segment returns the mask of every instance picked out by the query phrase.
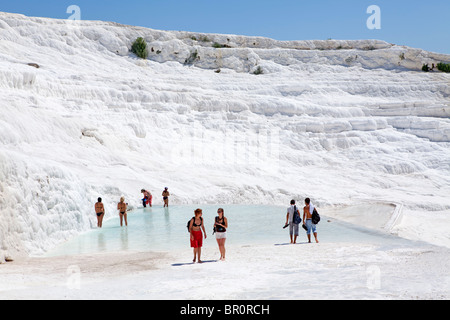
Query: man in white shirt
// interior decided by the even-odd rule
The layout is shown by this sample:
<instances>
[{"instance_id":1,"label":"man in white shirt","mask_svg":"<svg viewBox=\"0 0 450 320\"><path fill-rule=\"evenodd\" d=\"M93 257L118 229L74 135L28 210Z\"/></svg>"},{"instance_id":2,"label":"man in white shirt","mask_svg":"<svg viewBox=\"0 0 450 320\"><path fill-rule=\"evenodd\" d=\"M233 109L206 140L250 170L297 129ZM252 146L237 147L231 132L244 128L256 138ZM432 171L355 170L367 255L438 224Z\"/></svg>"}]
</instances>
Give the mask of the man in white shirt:
<instances>
[{"instance_id":1,"label":"man in white shirt","mask_svg":"<svg viewBox=\"0 0 450 320\"><path fill-rule=\"evenodd\" d=\"M297 213L300 217L300 213L295 205L295 200L291 200L290 204L292 204L287 209L286 221L286 225L285 226L289 225L289 229L290 237L291 244L295 244L298 236L299 224L294 222L294 213Z\"/></svg>"}]
</instances>

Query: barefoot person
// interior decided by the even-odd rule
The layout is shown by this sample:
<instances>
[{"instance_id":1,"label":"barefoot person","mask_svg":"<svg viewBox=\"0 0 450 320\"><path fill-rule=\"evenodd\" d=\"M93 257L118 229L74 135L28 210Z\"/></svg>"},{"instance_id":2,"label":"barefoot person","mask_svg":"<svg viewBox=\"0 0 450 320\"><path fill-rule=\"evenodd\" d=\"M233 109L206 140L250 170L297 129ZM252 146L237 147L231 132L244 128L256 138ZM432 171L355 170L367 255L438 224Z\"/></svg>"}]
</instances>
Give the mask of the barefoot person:
<instances>
[{"instance_id":1,"label":"barefoot person","mask_svg":"<svg viewBox=\"0 0 450 320\"><path fill-rule=\"evenodd\" d=\"M290 244L295 244L299 233L299 224L300 222L293 216L298 215L298 217L300 217L300 213L295 204L295 200L291 200L290 205L287 209L286 222L285 226L286 228L289 224Z\"/></svg>"},{"instance_id":2,"label":"barefoot person","mask_svg":"<svg viewBox=\"0 0 450 320\"><path fill-rule=\"evenodd\" d=\"M220 260L223 261L225 260L225 252L226 230L228 227L228 223L227 218L224 217L224 211L221 207L217 210L218 215L215 219L215 222L214 227L216 238L219 248L220 253L221 255Z\"/></svg>"},{"instance_id":3,"label":"barefoot person","mask_svg":"<svg viewBox=\"0 0 450 320\"><path fill-rule=\"evenodd\" d=\"M95 205L95 210L97 217L97 225L100 229L102 226L102 222L104 215L105 209L104 211L104 206L102 202L102 197L101 199L99 196L98 201Z\"/></svg>"},{"instance_id":4,"label":"barefoot person","mask_svg":"<svg viewBox=\"0 0 450 320\"><path fill-rule=\"evenodd\" d=\"M314 209L314 207L309 198L305 198L305 206L303 210L304 211L303 216L303 224L305 224L307 229L307 232L308 242L311 243L311 231L313 232L315 239L316 243L318 243L319 242L317 238L316 226L317 225L312 223L312 216Z\"/></svg>"},{"instance_id":5,"label":"barefoot person","mask_svg":"<svg viewBox=\"0 0 450 320\"><path fill-rule=\"evenodd\" d=\"M164 207L168 207L168 198L170 195L169 190L168 192L168 187L165 187L164 191L162 193L164 203Z\"/></svg>"},{"instance_id":6,"label":"barefoot person","mask_svg":"<svg viewBox=\"0 0 450 320\"><path fill-rule=\"evenodd\" d=\"M143 207L146 208L146 206L148 203L151 208L152 206L152 196L150 192L144 189L141 189L141 193L143 193L144 197L142 200L143 202Z\"/></svg>"},{"instance_id":7,"label":"barefoot person","mask_svg":"<svg viewBox=\"0 0 450 320\"><path fill-rule=\"evenodd\" d=\"M123 220L125 220L125 226L127 226L127 205L124 201L124 197L122 197L121 196L120 201L117 206L118 211L119 209L120 223L121 228L123 225Z\"/></svg>"},{"instance_id":8,"label":"barefoot person","mask_svg":"<svg viewBox=\"0 0 450 320\"><path fill-rule=\"evenodd\" d=\"M190 239L190 243L194 253L194 257L193 262L195 263L197 258L198 263L201 263L201 250L203 239L203 234L204 235L205 240L207 236L205 230L203 222L202 213L202 209L196 209L194 212L196 216L192 218L189 225ZM202 235L202 229L203 233Z\"/></svg>"}]
</instances>

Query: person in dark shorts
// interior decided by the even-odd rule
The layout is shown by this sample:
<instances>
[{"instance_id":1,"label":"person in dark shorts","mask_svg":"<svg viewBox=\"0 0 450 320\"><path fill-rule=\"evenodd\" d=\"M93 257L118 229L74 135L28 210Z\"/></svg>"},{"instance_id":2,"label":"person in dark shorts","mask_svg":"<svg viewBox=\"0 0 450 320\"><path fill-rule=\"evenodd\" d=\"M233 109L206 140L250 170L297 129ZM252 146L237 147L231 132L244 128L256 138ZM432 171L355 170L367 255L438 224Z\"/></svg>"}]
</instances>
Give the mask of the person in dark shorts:
<instances>
[{"instance_id":1,"label":"person in dark shorts","mask_svg":"<svg viewBox=\"0 0 450 320\"><path fill-rule=\"evenodd\" d=\"M95 210L97 217L97 225L100 229L102 227L102 223L104 215L105 209L104 211L104 206L102 202L102 197L101 199L99 196L98 201L95 205Z\"/></svg>"},{"instance_id":2,"label":"person in dark shorts","mask_svg":"<svg viewBox=\"0 0 450 320\"><path fill-rule=\"evenodd\" d=\"M123 220L125 220L125 226L127 226L127 203L123 202L125 201L124 197L122 197L121 196L120 201L117 206L118 211L119 209L120 223L121 228L123 225Z\"/></svg>"},{"instance_id":3,"label":"person in dark shorts","mask_svg":"<svg viewBox=\"0 0 450 320\"><path fill-rule=\"evenodd\" d=\"M164 207L168 207L168 200L169 202L168 198L170 195L169 190L168 192L168 187L165 187L164 191L162 193L164 203Z\"/></svg>"}]
</instances>

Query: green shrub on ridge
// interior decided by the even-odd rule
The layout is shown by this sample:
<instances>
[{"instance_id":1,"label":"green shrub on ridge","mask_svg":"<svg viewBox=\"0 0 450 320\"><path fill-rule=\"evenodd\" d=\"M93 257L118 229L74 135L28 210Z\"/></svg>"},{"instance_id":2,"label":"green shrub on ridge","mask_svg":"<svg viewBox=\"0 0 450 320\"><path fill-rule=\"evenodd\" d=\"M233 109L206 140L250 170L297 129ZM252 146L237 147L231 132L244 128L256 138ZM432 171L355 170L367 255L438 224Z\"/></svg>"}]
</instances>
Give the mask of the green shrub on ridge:
<instances>
[{"instance_id":1,"label":"green shrub on ridge","mask_svg":"<svg viewBox=\"0 0 450 320\"><path fill-rule=\"evenodd\" d=\"M139 57L143 59L145 59L148 57L148 53L147 44L145 40L141 37L139 37L133 42L132 46L131 51Z\"/></svg>"},{"instance_id":2,"label":"green shrub on ridge","mask_svg":"<svg viewBox=\"0 0 450 320\"><path fill-rule=\"evenodd\" d=\"M438 71L439 70L445 72L450 73L450 64L448 64L440 62L440 63L437 64Z\"/></svg>"}]
</instances>

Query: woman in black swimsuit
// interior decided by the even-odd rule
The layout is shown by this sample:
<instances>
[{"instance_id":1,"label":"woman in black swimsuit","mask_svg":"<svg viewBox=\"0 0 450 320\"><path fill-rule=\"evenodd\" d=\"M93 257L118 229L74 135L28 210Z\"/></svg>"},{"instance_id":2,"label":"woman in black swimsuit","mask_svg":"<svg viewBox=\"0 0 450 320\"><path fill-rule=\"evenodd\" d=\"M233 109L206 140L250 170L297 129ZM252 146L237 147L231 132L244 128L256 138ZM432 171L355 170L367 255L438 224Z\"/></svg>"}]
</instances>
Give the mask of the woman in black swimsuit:
<instances>
[{"instance_id":1,"label":"woman in black swimsuit","mask_svg":"<svg viewBox=\"0 0 450 320\"><path fill-rule=\"evenodd\" d=\"M102 226L102 222L104 215L104 206L102 202L102 200L99 196L98 201L95 205L95 210L97 217L97 225L100 229Z\"/></svg>"},{"instance_id":2,"label":"woman in black swimsuit","mask_svg":"<svg viewBox=\"0 0 450 320\"><path fill-rule=\"evenodd\" d=\"M124 197L122 197L121 196L120 201L117 206L118 211L119 209L120 215L119 213L120 219L120 224L122 228L123 222L123 218L125 221L125 226L127 226L127 205L124 201Z\"/></svg>"},{"instance_id":3,"label":"woman in black swimsuit","mask_svg":"<svg viewBox=\"0 0 450 320\"><path fill-rule=\"evenodd\" d=\"M169 190L168 192L168 187L165 187L164 191L162 193L164 205L164 207L168 207L168 198L170 195Z\"/></svg>"}]
</instances>

